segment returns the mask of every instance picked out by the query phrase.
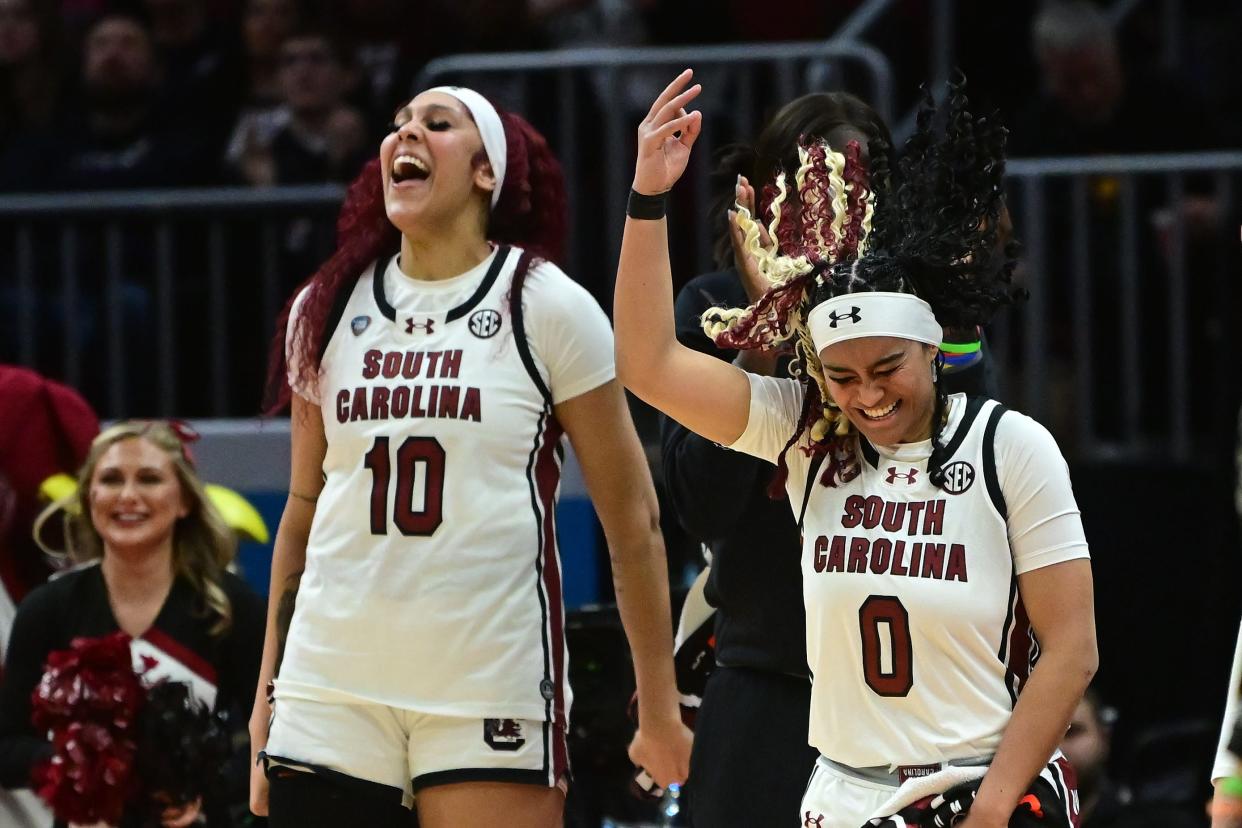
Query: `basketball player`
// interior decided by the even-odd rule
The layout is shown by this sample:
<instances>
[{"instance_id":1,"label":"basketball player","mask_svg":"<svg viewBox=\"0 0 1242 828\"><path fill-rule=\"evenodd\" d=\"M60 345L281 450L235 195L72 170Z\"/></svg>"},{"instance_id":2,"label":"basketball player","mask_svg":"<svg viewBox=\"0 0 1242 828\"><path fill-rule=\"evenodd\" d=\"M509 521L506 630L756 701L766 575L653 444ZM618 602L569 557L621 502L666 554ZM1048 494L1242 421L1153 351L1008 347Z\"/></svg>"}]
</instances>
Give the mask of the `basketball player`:
<instances>
[{"instance_id":1,"label":"basketball player","mask_svg":"<svg viewBox=\"0 0 1242 828\"><path fill-rule=\"evenodd\" d=\"M1242 721L1239 717L1239 704L1242 697L1242 628L1240 628L1231 672L1230 687L1212 774L1215 794L1212 803L1212 828L1242 828L1242 742Z\"/></svg>"},{"instance_id":2,"label":"basketball player","mask_svg":"<svg viewBox=\"0 0 1242 828\"><path fill-rule=\"evenodd\" d=\"M714 622L715 667L700 694L691 762L692 783L684 791L692 824L706 828L783 826L798 804L818 754L806 742L811 692L804 637L789 632L804 629L798 529L785 496L774 499L769 489L773 467L765 461L721 447L665 417L662 428L664 481L682 526L712 549L704 593L716 612ZM783 164L797 164L799 139L811 135L840 150L852 139L859 141L863 154L889 152L892 137L880 116L868 104L845 92L805 94L780 108L751 146L739 146L722 158L716 176L730 184L728 197L713 210L723 218L740 204L754 213L756 194L749 181L771 183ZM719 350L702 330L701 314L713 306L745 307L761 297L766 285L749 264L736 222L722 223L715 253L722 270L695 277L680 290L675 305L677 338L688 347L737 364L752 373L788 376L789 360L774 352ZM972 331L953 335L956 346L942 343L942 350L956 349L961 356L952 368L946 361L943 378L947 391L993 395L993 364L979 336Z\"/></svg>"},{"instance_id":3,"label":"basketball player","mask_svg":"<svg viewBox=\"0 0 1242 828\"><path fill-rule=\"evenodd\" d=\"M408 825L411 796L423 828L469 825L488 813L513 826L560 826L567 777L565 731L570 706L554 510L565 433L573 444L612 551L618 601L634 654L642 723L630 752L662 785L685 780L691 735L680 723L673 677L667 584L653 486L615 375L609 322L594 300L551 262L564 245L565 203L562 175L543 138L520 117L499 110L472 89L441 87L423 92L401 108L379 154L351 189L340 222L341 246L293 301L276 358L275 385L292 387L292 460L290 496L274 548L272 607L263 671L251 726L270 780L270 815L273 826ZM276 673L275 607L295 587L297 600L270 706L266 684ZM252 809L266 811L267 783L259 776L252 781Z\"/></svg>"},{"instance_id":4,"label":"basketball player","mask_svg":"<svg viewBox=\"0 0 1242 828\"><path fill-rule=\"evenodd\" d=\"M702 118L684 109L701 90L687 69L658 97L639 129L639 152L618 273L615 308L619 374L640 397L704 437L777 464L803 535L802 565L808 659L813 677L809 740L820 753L798 815L802 824L822 828L859 828L905 780L955 765L988 766L964 827L1003 827L1039 776L1057 792L1051 824L1076 824L1073 775L1056 748L1097 663L1088 552L1064 462L1051 436L1035 422L982 397L944 396L938 382L943 326L977 326L1010 297L1010 265L995 267L1004 135L992 118L972 118L961 86L951 90L946 137L936 138L928 111L908 144L891 197L873 204L856 141L841 155L818 143L803 146L797 168L777 177L768 230L776 244L762 246L758 224L743 210L738 215L748 249L771 288L746 310L709 310L703 322L719 346L746 349L793 345L799 380L756 376L676 342L662 195L681 177Z\"/></svg>"}]
</instances>

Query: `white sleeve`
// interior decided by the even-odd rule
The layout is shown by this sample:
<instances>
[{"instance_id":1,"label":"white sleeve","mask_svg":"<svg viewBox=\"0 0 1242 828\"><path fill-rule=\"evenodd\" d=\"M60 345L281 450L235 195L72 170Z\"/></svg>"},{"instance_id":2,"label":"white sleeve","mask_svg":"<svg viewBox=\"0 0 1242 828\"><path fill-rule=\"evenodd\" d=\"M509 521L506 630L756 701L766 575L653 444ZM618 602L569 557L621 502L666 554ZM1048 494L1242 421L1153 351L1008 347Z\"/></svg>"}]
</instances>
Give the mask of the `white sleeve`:
<instances>
[{"instance_id":1,"label":"white sleeve","mask_svg":"<svg viewBox=\"0 0 1242 828\"><path fill-rule=\"evenodd\" d=\"M302 374L300 360L292 349L292 338L296 322L299 318L302 306L310 290L310 286L306 286L296 297L290 311L285 339L285 348L287 372L287 378L292 391L304 399L316 405L321 404L318 386L317 382L306 379Z\"/></svg>"},{"instance_id":2,"label":"white sleeve","mask_svg":"<svg viewBox=\"0 0 1242 828\"><path fill-rule=\"evenodd\" d=\"M775 464L797 425L802 409L804 390L800 382L792 379L762 376L747 372L750 389L749 413L746 428L736 441L727 447L759 458Z\"/></svg>"},{"instance_id":3,"label":"white sleeve","mask_svg":"<svg viewBox=\"0 0 1242 828\"><path fill-rule=\"evenodd\" d=\"M1228 749L1235 725L1239 720L1240 697L1242 697L1242 628L1240 628L1232 667L1229 691L1216 757L1211 776L1213 782L1221 778L1242 775L1242 761Z\"/></svg>"},{"instance_id":4,"label":"white sleeve","mask_svg":"<svg viewBox=\"0 0 1242 828\"><path fill-rule=\"evenodd\" d=\"M542 262L528 273L522 296L526 333L533 350L549 373L549 387L555 405L599 387L616 377L612 326L601 307L586 289L572 280L554 264Z\"/></svg>"},{"instance_id":5,"label":"white sleeve","mask_svg":"<svg viewBox=\"0 0 1242 828\"><path fill-rule=\"evenodd\" d=\"M1068 467L1052 435L1034 419L1010 410L1000 418L995 435L998 479L1008 513L1008 532L1017 575L1071 559L1089 558L1089 551L1071 484Z\"/></svg>"}]
</instances>

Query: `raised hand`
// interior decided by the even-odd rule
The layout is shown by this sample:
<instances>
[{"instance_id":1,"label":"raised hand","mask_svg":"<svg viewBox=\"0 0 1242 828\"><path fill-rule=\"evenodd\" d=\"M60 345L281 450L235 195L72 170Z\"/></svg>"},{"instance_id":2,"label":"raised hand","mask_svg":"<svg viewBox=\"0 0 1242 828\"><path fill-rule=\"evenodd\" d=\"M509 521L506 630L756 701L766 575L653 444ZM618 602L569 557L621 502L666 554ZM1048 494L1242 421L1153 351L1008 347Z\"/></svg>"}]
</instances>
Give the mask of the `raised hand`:
<instances>
[{"instance_id":1,"label":"raised hand","mask_svg":"<svg viewBox=\"0 0 1242 828\"><path fill-rule=\"evenodd\" d=\"M731 245L733 250L735 266L742 280L749 302L753 304L772 286L760 273L757 262L744 245L745 234L738 222L738 211L728 210L728 221ZM771 243L767 230L757 215L755 191L745 176L739 174L735 188L735 207L746 209L758 226L760 244L765 248L771 247Z\"/></svg>"},{"instance_id":2,"label":"raised hand","mask_svg":"<svg viewBox=\"0 0 1242 828\"><path fill-rule=\"evenodd\" d=\"M663 90L638 128L638 155L632 188L640 194L655 195L668 191L684 172L688 162L690 151L701 130L702 119L699 111L687 112L685 108L701 91L702 87L698 83L686 88L694 72L687 68Z\"/></svg>"}]
</instances>

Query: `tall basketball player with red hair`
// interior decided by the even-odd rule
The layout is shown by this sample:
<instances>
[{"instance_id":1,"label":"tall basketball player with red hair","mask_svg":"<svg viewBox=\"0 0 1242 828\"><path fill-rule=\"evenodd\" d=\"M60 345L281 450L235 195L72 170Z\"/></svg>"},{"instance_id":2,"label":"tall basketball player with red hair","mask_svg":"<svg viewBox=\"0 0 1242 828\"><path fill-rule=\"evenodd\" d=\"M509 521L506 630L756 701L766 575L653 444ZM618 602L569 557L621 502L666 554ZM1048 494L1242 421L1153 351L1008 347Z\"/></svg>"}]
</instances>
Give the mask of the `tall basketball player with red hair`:
<instances>
[{"instance_id":1,"label":"tall basketball player with red hair","mask_svg":"<svg viewBox=\"0 0 1242 828\"><path fill-rule=\"evenodd\" d=\"M469 825L481 814L503 814L507 826L560 826L567 775L565 733L570 705L554 512L563 434L572 442L609 542L621 614L633 649L642 724L630 752L662 785L686 778L691 734L680 724L673 674L666 573L653 486L615 374L610 324L596 302L552 263L564 247L566 202L561 172L545 141L528 123L466 88L441 87L421 93L398 111L392 132L350 191L339 222L340 249L293 299L273 348L272 403L292 401L291 489L274 550L272 608L251 731L263 762L252 783L252 808L281 826L408 824L411 797L423 828ZM296 607L285 641L275 620L296 591Z\"/></svg>"}]
</instances>

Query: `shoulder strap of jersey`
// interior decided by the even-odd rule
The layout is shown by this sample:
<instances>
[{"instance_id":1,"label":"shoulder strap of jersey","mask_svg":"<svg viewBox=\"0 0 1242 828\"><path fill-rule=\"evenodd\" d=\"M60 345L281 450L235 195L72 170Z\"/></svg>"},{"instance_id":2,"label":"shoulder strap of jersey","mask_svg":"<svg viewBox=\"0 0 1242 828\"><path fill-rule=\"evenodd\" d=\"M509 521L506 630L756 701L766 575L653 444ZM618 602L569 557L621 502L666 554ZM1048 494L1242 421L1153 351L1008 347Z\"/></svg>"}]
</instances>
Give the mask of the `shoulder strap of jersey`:
<instances>
[{"instance_id":1,"label":"shoulder strap of jersey","mask_svg":"<svg viewBox=\"0 0 1242 828\"><path fill-rule=\"evenodd\" d=\"M986 424L982 440L983 475L988 494L996 510L1001 517L1007 520L1008 514L1003 492L1000 485L996 466L995 435L1000 418L1009 410L998 402L994 402Z\"/></svg>"},{"instance_id":2,"label":"shoulder strap of jersey","mask_svg":"<svg viewBox=\"0 0 1242 828\"><path fill-rule=\"evenodd\" d=\"M514 280L509 293L510 315L512 322L516 347L526 371L548 407L553 407L552 394L538 371L526 334L522 304L522 290L534 256L528 251L523 251L515 267Z\"/></svg>"},{"instance_id":3,"label":"shoulder strap of jersey","mask_svg":"<svg viewBox=\"0 0 1242 828\"><path fill-rule=\"evenodd\" d=\"M988 401L986 397L968 396L965 403L965 407L960 421L953 435L943 449L943 456L946 460L951 459L961 445L983 407L984 403Z\"/></svg>"},{"instance_id":4,"label":"shoulder strap of jersey","mask_svg":"<svg viewBox=\"0 0 1242 828\"><path fill-rule=\"evenodd\" d=\"M474 292L465 302L449 311L445 318L445 322L452 322L462 317L477 306L491 290L512 249L510 245L500 245L484 278Z\"/></svg>"},{"instance_id":5,"label":"shoulder strap of jersey","mask_svg":"<svg viewBox=\"0 0 1242 828\"><path fill-rule=\"evenodd\" d=\"M803 498L798 518L797 527L800 534L802 532L805 515L809 504L809 500L820 468L826 455L821 453L816 455L812 460L809 466Z\"/></svg>"},{"instance_id":6,"label":"shoulder strap of jersey","mask_svg":"<svg viewBox=\"0 0 1242 828\"><path fill-rule=\"evenodd\" d=\"M318 353L318 358L322 360L357 285L357 279L347 290L343 285L338 291L334 299L321 336ZM392 255L381 257L374 263L373 278L382 279Z\"/></svg>"}]
</instances>

